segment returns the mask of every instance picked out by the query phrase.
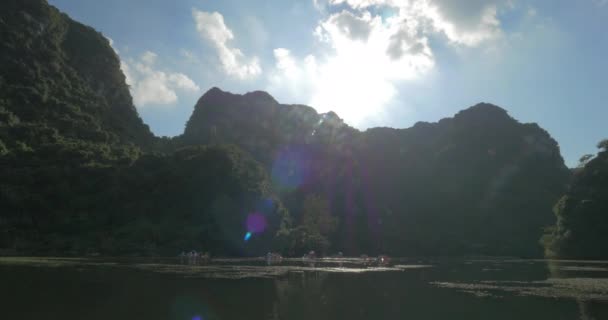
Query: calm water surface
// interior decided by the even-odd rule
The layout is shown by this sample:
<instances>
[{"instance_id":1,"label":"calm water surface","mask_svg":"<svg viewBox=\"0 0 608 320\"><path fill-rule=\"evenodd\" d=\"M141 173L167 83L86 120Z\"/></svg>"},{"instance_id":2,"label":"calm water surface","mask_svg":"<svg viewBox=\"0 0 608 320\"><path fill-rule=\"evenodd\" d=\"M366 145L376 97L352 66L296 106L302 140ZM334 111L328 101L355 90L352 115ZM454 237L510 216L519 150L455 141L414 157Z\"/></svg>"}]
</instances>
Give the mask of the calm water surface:
<instances>
[{"instance_id":1,"label":"calm water surface","mask_svg":"<svg viewBox=\"0 0 608 320\"><path fill-rule=\"evenodd\" d=\"M1 319L63 319L67 320L118 319L170 319L193 320L230 319L462 319L570 319L599 320L608 319L608 262L578 262L494 259L394 259L389 266L365 265L358 259L325 260L312 263L300 259L286 260L279 264L268 265L263 259L231 259L217 260L205 265L191 265L178 259L72 259L50 258L0 258L0 301Z\"/></svg>"}]
</instances>

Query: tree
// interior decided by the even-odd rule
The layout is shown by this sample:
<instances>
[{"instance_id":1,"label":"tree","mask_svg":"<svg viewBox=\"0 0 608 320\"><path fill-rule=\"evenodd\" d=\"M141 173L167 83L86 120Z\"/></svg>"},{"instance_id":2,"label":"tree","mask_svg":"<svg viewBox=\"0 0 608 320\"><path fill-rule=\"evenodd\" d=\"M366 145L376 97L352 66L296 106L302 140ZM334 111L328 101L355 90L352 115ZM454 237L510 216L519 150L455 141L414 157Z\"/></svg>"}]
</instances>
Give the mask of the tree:
<instances>
[{"instance_id":1,"label":"tree","mask_svg":"<svg viewBox=\"0 0 608 320\"><path fill-rule=\"evenodd\" d=\"M570 189L557 203L554 208L555 215L557 219L555 225L546 231L545 235L541 241L545 247L546 255L552 258L585 259L606 259L608 250L608 192L608 152L600 152L577 171L573 178ZM597 145L605 150L608 145L608 140L604 140Z\"/></svg>"},{"instance_id":2,"label":"tree","mask_svg":"<svg viewBox=\"0 0 608 320\"><path fill-rule=\"evenodd\" d=\"M335 230L337 222L331 213L329 203L326 198L315 194L306 196L304 200L301 208L301 222L299 226L292 230L291 234L292 240L291 239L292 246L291 251L297 253L307 252L313 250L323 253L327 251L331 245L328 238Z\"/></svg>"},{"instance_id":3,"label":"tree","mask_svg":"<svg viewBox=\"0 0 608 320\"><path fill-rule=\"evenodd\" d=\"M597 148L601 149L603 151L608 151L608 139L603 139L597 144Z\"/></svg>"},{"instance_id":4,"label":"tree","mask_svg":"<svg viewBox=\"0 0 608 320\"><path fill-rule=\"evenodd\" d=\"M579 160L579 162L578 167L581 168L585 166L594 156L591 154L585 154L587 155L583 155Z\"/></svg>"},{"instance_id":5,"label":"tree","mask_svg":"<svg viewBox=\"0 0 608 320\"><path fill-rule=\"evenodd\" d=\"M335 230L336 220L331 214L329 203L326 199L318 195L308 195L304 201L302 211L302 225L306 227L310 231L317 233L323 236L327 236Z\"/></svg>"}]
</instances>

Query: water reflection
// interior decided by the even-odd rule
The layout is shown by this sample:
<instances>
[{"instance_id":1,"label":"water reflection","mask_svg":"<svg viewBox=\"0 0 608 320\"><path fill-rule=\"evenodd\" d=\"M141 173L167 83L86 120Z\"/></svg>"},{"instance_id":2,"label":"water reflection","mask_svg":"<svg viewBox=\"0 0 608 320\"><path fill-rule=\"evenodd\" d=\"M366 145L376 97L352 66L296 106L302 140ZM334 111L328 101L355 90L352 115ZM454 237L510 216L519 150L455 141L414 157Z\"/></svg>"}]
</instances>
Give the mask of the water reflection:
<instances>
[{"instance_id":1,"label":"water reflection","mask_svg":"<svg viewBox=\"0 0 608 320\"><path fill-rule=\"evenodd\" d=\"M608 271L608 263L594 262L592 267L588 265L591 262L547 260L548 277L556 279L566 279L569 277L576 277L580 276L580 273L586 273L586 277L597 277L606 276ZM606 306L599 306L598 301L593 301L577 299L577 304L580 311L579 320L599 320L607 317ZM593 274L593 272L602 272L599 274ZM608 294L608 287L605 293Z\"/></svg>"},{"instance_id":2,"label":"water reflection","mask_svg":"<svg viewBox=\"0 0 608 320\"><path fill-rule=\"evenodd\" d=\"M3 264L0 257L0 305L3 319L63 319L67 320L136 319L224 320L237 319L257 320L294 319L424 319L511 320L568 319L593 320L608 319L608 305L606 301L572 297L552 298L535 295L523 295L518 291L487 290L488 295L474 295L475 289L457 289L436 287L431 283L438 282L461 284L482 283L498 288L521 287L528 283L547 291L554 283L565 285L558 290L567 290L576 286L592 286L597 298L603 289L600 285L608 280L599 275L600 271L591 272L588 265L523 261L479 261L443 260L421 261L393 261L392 268L379 268L377 264L369 268L387 271L365 272L346 272L355 268L362 269L363 264L332 259L309 261L281 259L230 261L212 260L208 265L190 264L190 260L186 257L172 260L183 262L183 266L175 265L196 272L209 269L210 274L203 278L195 277L196 273L155 273L154 268L169 268L168 262L158 260L148 263L148 269L130 268L131 261L111 264L45 264L30 265ZM227 267L236 268L236 264L250 268L260 268L268 270L291 270L287 272L268 272L256 278L221 278L213 275ZM592 279L580 283L571 279ZM425 264L433 267L413 268ZM552 282L544 282L557 277L562 277ZM309 268L311 261L315 267Z\"/></svg>"},{"instance_id":3,"label":"water reflection","mask_svg":"<svg viewBox=\"0 0 608 320\"><path fill-rule=\"evenodd\" d=\"M324 319L324 306L330 303L324 289L324 283L328 276L326 273L315 272L303 273L293 273L287 279L278 279L274 281L275 293L275 299L273 303L272 312L269 318L273 320L286 319Z\"/></svg>"},{"instance_id":4,"label":"water reflection","mask_svg":"<svg viewBox=\"0 0 608 320\"><path fill-rule=\"evenodd\" d=\"M178 256L180 264L195 265L201 265L208 264L211 260L209 252L204 253L200 253L194 250L187 253L183 252L180 254Z\"/></svg>"}]
</instances>

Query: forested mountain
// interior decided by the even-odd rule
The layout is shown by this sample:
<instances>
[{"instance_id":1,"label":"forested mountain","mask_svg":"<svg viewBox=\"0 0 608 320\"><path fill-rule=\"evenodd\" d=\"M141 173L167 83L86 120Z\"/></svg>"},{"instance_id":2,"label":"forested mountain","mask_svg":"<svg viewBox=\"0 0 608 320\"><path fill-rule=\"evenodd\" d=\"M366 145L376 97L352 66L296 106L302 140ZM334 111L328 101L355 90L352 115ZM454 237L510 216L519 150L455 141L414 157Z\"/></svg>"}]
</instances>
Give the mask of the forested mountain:
<instances>
[{"instance_id":1,"label":"forested mountain","mask_svg":"<svg viewBox=\"0 0 608 320\"><path fill-rule=\"evenodd\" d=\"M554 210L558 221L555 226L549 229L543 240L548 256L562 258L591 259L608 259L608 140L604 140L597 145L601 152L591 158L587 156L583 157L579 168L575 170L573 182L568 191L555 206Z\"/></svg>"},{"instance_id":2,"label":"forested mountain","mask_svg":"<svg viewBox=\"0 0 608 320\"><path fill-rule=\"evenodd\" d=\"M10 253L32 253L173 254L179 250L206 249L218 253L241 255L264 251L271 247L278 229L289 222L287 213L272 192L267 174L260 165L235 147L217 146L182 148L160 153L153 150L154 146L162 145L138 116L121 70L119 60L106 38L91 28L75 22L42 0L11 0L0 3L0 175L0 249ZM245 248L242 239L247 230L244 221L253 211L266 216L266 234L254 236Z\"/></svg>"},{"instance_id":3,"label":"forested mountain","mask_svg":"<svg viewBox=\"0 0 608 320\"><path fill-rule=\"evenodd\" d=\"M555 222L551 208L565 191L570 174L561 157L557 143L537 124L521 124L496 105L482 103L435 123L419 123L408 129L375 128L362 132L347 125L334 113L318 114L313 108L301 105L283 105L261 90L238 96L213 87L197 103L182 135L171 139L157 139L137 115L118 58L103 35L76 22L41 0L21 1L11 0L0 3L0 168L0 250L13 253L35 253L170 254L189 249L208 250L215 254L248 255L274 250L295 255L313 249L326 253L342 251L348 254L436 255L477 254L539 256L543 249L537 244L544 228Z\"/></svg>"},{"instance_id":4,"label":"forested mountain","mask_svg":"<svg viewBox=\"0 0 608 320\"><path fill-rule=\"evenodd\" d=\"M0 31L3 39L0 45L0 110L3 122L12 124L12 130L17 131L29 125L36 128L24 130L29 132L44 127L54 129L49 131L40 129L39 139L51 139L56 136L66 140L87 140L94 143L147 145L152 142L153 136L136 112L124 76L120 70L119 59L103 36L91 28L74 21L43 1L10 1L2 1L0 15Z\"/></svg>"},{"instance_id":5,"label":"forested mountain","mask_svg":"<svg viewBox=\"0 0 608 320\"><path fill-rule=\"evenodd\" d=\"M389 252L395 254L435 254L466 253L540 255L541 247L532 245L542 235L542 229L553 222L551 207L564 191L569 174L555 141L542 129L535 124L521 124L509 116L505 110L490 104L479 104L437 123L419 123L408 129L376 128L361 132L346 125L333 113L319 115L310 107L295 105L281 105L265 92L236 95L213 88L198 101L182 137L177 138L182 143L234 143L249 152L268 168L296 222L305 219L302 215L306 195L316 194L328 201L331 213L338 222L334 232L329 233L333 249L351 253L366 252Z\"/></svg>"}]
</instances>

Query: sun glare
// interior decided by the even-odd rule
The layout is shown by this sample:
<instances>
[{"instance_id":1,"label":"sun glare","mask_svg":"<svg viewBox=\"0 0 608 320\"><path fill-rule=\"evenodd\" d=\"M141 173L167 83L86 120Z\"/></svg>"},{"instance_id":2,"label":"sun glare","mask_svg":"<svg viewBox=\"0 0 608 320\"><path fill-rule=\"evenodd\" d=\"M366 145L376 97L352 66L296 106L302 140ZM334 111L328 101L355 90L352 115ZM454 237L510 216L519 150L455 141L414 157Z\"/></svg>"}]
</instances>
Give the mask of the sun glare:
<instances>
[{"instance_id":1,"label":"sun glare","mask_svg":"<svg viewBox=\"0 0 608 320\"><path fill-rule=\"evenodd\" d=\"M397 94L396 86L400 81L416 79L423 75L434 66L434 59L426 38L416 37L414 30L405 30L399 17L384 18L367 13L357 16L343 12L334 15L320 25L315 32L319 41L327 46L326 54L308 56L299 62L287 49L275 49L275 57L277 61L277 72L273 81L278 90L286 88L293 92L307 91L310 105L320 112L334 111L349 124L356 126L371 117L376 118L383 113L385 107ZM356 34L353 26L344 26L344 19L352 24L363 23L369 28Z\"/></svg>"}]
</instances>

